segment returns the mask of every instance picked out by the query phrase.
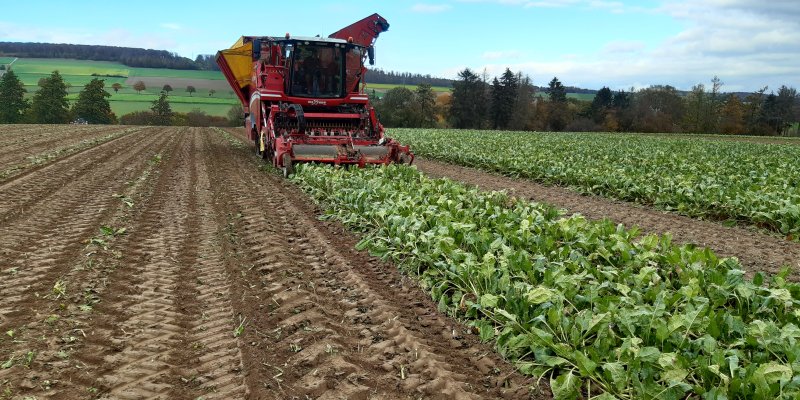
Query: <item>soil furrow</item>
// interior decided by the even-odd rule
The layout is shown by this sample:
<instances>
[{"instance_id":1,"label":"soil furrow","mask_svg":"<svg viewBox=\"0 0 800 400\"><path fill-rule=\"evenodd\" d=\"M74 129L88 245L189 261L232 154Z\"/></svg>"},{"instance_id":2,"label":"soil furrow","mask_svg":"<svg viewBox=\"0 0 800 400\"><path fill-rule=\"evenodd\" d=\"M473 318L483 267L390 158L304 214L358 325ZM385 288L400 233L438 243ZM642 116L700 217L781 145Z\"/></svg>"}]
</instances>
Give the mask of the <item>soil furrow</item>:
<instances>
[{"instance_id":1,"label":"soil furrow","mask_svg":"<svg viewBox=\"0 0 800 400\"><path fill-rule=\"evenodd\" d=\"M67 134L79 133L87 131L101 131L108 130L109 126L83 126L53 125L22 125L6 124L0 126L0 144L3 148L31 140L31 138L46 138L50 137L57 138L61 137Z\"/></svg>"},{"instance_id":2,"label":"soil furrow","mask_svg":"<svg viewBox=\"0 0 800 400\"><path fill-rule=\"evenodd\" d=\"M127 304L125 317L120 320L112 336L112 344L117 353L104 355L104 363L110 367L103 375L98 386L109 391L104 395L110 398L128 399L156 398L167 393L171 388L172 383L167 373L172 366L169 362L171 349L175 348L180 342L183 331L179 321L182 316L176 301L176 290L179 280L180 260L190 234L187 230L189 183L188 176L193 166L193 155L187 148L188 135L184 133L180 135L180 143L175 153L167 156L168 160L163 169L161 181L156 189L156 201L148 207L142 216L142 220L132 225L128 240L121 248L125 258L124 268L138 277L137 281L130 289L129 298L123 301Z\"/></svg>"},{"instance_id":3,"label":"soil furrow","mask_svg":"<svg viewBox=\"0 0 800 400\"><path fill-rule=\"evenodd\" d=\"M34 172L51 164L81 153L109 142L112 142L131 133L145 129L144 127L135 127L122 130L113 131L106 135L86 140L63 147L58 147L27 157L27 162L18 163L0 171L0 181L9 182Z\"/></svg>"},{"instance_id":4,"label":"soil furrow","mask_svg":"<svg viewBox=\"0 0 800 400\"><path fill-rule=\"evenodd\" d=\"M615 201L596 196L585 196L564 187L546 186L527 180L511 178L474 169L431 160L417 158L415 164L419 170L432 177L445 177L474 185L486 190L505 190L516 196L566 209L568 213L579 213L590 219L601 219L606 218L629 227L638 226L644 233L661 234L670 233L676 243L691 243L709 248L722 257L737 257L751 274L757 271L776 273L784 266L792 267L792 279L800 279L800 244L743 227L728 227L718 223L694 219L625 202Z\"/></svg>"},{"instance_id":5,"label":"soil furrow","mask_svg":"<svg viewBox=\"0 0 800 400\"><path fill-rule=\"evenodd\" d=\"M298 189L272 174L256 173L254 160L246 149L237 149L215 159L219 182L225 182L232 212L231 247L245 266L232 264L231 276L242 276L234 284L243 295L234 302L250 323L244 329L243 342L256 345L242 347L248 386L257 398L371 398L474 398L527 397L529 381L517 374L458 323L438 314L429 297L393 267L352 249L357 240L335 223L321 225L307 199Z\"/></svg>"},{"instance_id":6,"label":"soil furrow","mask_svg":"<svg viewBox=\"0 0 800 400\"><path fill-rule=\"evenodd\" d=\"M225 220L213 210L208 168L209 144L209 130L194 129L192 137L194 141L190 153L197 156L189 180L187 231L193 236L186 243L186 247L180 258L181 268L177 292L177 302L183 310L180 324L184 331L182 337L186 338L172 354L170 363L175 366L172 376L177 378L169 398L196 398L213 399L240 398L244 396L245 388L241 370L241 357L236 339L232 336L233 314L230 303L229 280L224 267L219 222Z\"/></svg>"},{"instance_id":7,"label":"soil furrow","mask_svg":"<svg viewBox=\"0 0 800 400\"><path fill-rule=\"evenodd\" d=\"M0 313L0 328L10 327L2 319L14 317L5 315L17 309L19 302L30 303L38 294L45 295L59 278L63 275L81 259L81 250L89 239L98 235L102 222L121 202L112 195L124 191L126 178L136 177L145 167L148 156L160 150L167 136L161 135L139 141L127 151L112 152L109 157L103 157L106 166L102 169L88 169L82 179L65 187L62 182L31 178L42 182L42 189L52 193L33 207L22 210L12 218L8 219L0 230L0 242L3 248L0 260L7 270L8 277L0 282L0 292L6 294Z\"/></svg>"},{"instance_id":8,"label":"soil furrow","mask_svg":"<svg viewBox=\"0 0 800 400\"><path fill-rule=\"evenodd\" d=\"M65 226L56 226L54 232L59 233L43 239L31 239L51 253L49 268L28 268L19 273L21 279L37 279L43 283L38 291L36 283L19 289L25 295L5 299L4 309L11 310L3 326L18 332L17 340L11 343L2 343L2 355L35 352L36 360L29 370L20 366L0 371L0 379L44 397L54 394L35 382L51 382L68 381L61 375L68 375L71 368L80 368L79 363L73 363L70 357L87 333L91 333L92 306L101 300L108 275L116 266L117 252L105 248L115 240L110 237L103 237L103 243L85 244L90 237L97 234L99 225L121 226L131 209L111 194L116 192L137 200L137 192L146 184L154 166L147 162L152 154L163 150L166 142L173 141L174 134L167 132L150 140L143 140L128 153L120 153L121 160L112 160L106 165L109 169L99 170L92 181L103 182L107 186L95 187L98 203L85 205L74 210L59 210L72 219L95 218L84 230L76 230L72 225L76 221L66 218ZM55 281L64 283L65 291L57 295L48 287ZM16 297L24 299L16 305L9 303ZM35 258L39 249L33 248L30 260ZM15 292L14 288L3 287L3 292ZM58 211L56 204L44 209ZM68 385L61 384L57 390L66 390ZM120 172L124 164L131 169ZM80 393L84 396L87 388L83 387ZM108 252L107 258L97 256ZM30 218L37 218L35 211ZM135 178L128 183L126 178Z\"/></svg>"},{"instance_id":9,"label":"soil furrow","mask_svg":"<svg viewBox=\"0 0 800 400\"><path fill-rule=\"evenodd\" d=\"M159 177L150 190L151 195L135 205L138 210L128 221L128 234L115 243L114 248L120 254L119 265L109 276L102 303L97 306L94 317L95 323L82 348L77 349L74 359L84 365L82 370L70 377L79 387L96 389L102 398L186 398L240 398L244 392L237 343L232 334L232 312L228 301L227 278L224 274L219 234L210 194L202 131L180 132L180 140L175 149L164 153Z\"/></svg>"},{"instance_id":10,"label":"soil furrow","mask_svg":"<svg viewBox=\"0 0 800 400\"><path fill-rule=\"evenodd\" d=\"M81 129L76 129L69 126L54 126L54 129L43 132L33 132L9 141L5 140L0 145L0 170L4 170L13 165L22 162L27 158L52 151L61 148L65 148L85 140L103 136L129 128L124 126L109 127L105 126L88 126Z\"/></svg>"},{"instance_id":11,"label":"soil furrow","mask_svg":"<svg viewBox=\"0 0 800 400\"><path fill-rule=\"evenodd\" d=\"M130 134L121 136L113 140L76 152L39 167L30 169L5 181L0 184L0 221L7 223L9 219L24 214L25 210L37 207L38 203L55 195L52 188L68 185L72 182L76 182L80 184L89 184L88 180L84 179L84 175L98 169L97 167L113 157L123 154L128 153L130 148L137 146L142 139L142 135L150 135L150 137L158 137L158 133L151 130L139 130Z\"/></svg>"}]
</instances>

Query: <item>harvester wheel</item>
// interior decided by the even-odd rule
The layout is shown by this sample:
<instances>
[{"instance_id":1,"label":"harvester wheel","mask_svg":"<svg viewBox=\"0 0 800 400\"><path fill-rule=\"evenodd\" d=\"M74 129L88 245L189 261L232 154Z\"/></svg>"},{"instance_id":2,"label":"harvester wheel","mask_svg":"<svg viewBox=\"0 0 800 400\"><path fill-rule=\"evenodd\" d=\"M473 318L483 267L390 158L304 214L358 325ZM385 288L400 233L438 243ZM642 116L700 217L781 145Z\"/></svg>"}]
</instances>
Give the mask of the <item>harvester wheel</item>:
<instances>
[{"instance_id":1,"label":"harvester wheel","mask_svg":"<svg viewBox=\"0 0 800 400\"><path fill-rule=\"evenodd\" d=\"M282 158L282 162L283 166L282 165L283 176L287 179L290 175L294 174L294 167L292 161L291 155L289 153L285 153Z\"/></svg>"},{"instance_id":2,"label":"harvester wheel","mask_svg":"<svg viewBox=\"0 0 800 400\"><path fill-rule=\"evenodd\" d=\"M255 139L254 141L255 155L259 157L262 157L262 153L260 150L260 133Z\"/></svg>"},{"instance_id":3,"label":"harvester wheel","mask_svg":"<svg viewBox=\"0 0 800 400\"><path fill-rule=\"evenodd\" d=\"M409 155L406 153L401 153L398 157L398 164L403 164L407 165L411 163L411 159Z\"/></svg>"}]
</instances>

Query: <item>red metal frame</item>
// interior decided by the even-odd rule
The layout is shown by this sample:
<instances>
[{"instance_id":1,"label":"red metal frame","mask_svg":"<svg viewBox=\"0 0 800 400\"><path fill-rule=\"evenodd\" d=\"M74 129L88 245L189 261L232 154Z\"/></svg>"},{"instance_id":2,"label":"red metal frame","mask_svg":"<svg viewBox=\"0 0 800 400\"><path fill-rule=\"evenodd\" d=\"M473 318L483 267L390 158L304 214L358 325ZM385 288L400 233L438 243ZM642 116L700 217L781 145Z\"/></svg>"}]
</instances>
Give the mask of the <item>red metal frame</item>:
<instances>
[{"instance_id":1,"label":"red metal frame","mask_svg":"<svg viewBox=\"0 0 800 400\"><path fill-rule=\"evenodd\" d=\"M304 43L317 41L331 43L347 53L356 48L360 49L360 60L349 56L343 58L349 63L343 68L347 75L343 82L352 82L352 87L346 87L345 97L302 97L288 95L285 90L290 75L282 46L292 40L288 34L284 37L243 37L243 43L253 42L254 53L249 84L241 87L222 52L218 53L217 60L221 70L241 101L246 114L245 125L248 135L264 158L269 158L275 167L283 167L284 155L288 153L292 162L315 162L363 166L368 164L411 163L414 158L408 147L386 137L361 83L362 78L367 70L364 66L368 47L373 46L379 34L386 31L389 25L380 15L374 14L330 35L328 39L302 38Z\"/></svg>"}]
</instances>

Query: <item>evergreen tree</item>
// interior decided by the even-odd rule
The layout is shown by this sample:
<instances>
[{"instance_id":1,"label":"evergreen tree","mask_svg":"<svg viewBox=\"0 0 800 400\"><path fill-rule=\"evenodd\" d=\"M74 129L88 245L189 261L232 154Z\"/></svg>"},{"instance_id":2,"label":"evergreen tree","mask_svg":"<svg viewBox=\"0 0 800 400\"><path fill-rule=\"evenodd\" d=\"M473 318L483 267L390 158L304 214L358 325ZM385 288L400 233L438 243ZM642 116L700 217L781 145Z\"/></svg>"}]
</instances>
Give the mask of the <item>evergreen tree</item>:
<instances>
[{"instance_id":1,"label":"evergreen tree","mask_svg":"<svg viewBox=\"0 0 800 400\"><path fill-rule=\"evenodd\" d=\"M518 85L517 76L507 68L500 79L496 78L492 81L491 90L491 97L492 99L491 110L492 127L495 129L504 129L508 128L513 113L517 95L517 87Z\"/></svg>"},{"instance_id":2,"label":"evergreen tree","mask_svg":"<svg viewBox=\"0 0 800 400\"><path fill-rule=\"evenodd\" d=\"M569 122L569 111L567 102L566 89L556 76L549 82L549 86L547 91L550 99L550 102L545 105L547 112L547 129L555 131L560 131L566 128L566 127Z\"/></svg>"},{"instance_id":3,"label":"evergreen tree","mask_svg":"<svg viewBox=\"0 0 800 400\"><path fill-rule=\"evenodd\" d=\"M159 98L153 101L151 108L153 115L152 123L155 125L161 125L166 126L171 124L173 113L167 97L169 97L165 91L161 91Z\"/></svg>"},{"instance_id":4,"label":"evergreen tree","mask_svg":"<svg viewBox=\"0 0 800 400\"><path fill-rule=\"evenodd\" d=\"M712 79L711 91L707 94L708 100L708 104L705 115L703 119L702 129L704 132L717 133L719 132L719 122L721 110L725 102L720 93L723 84L718 76L715 75Z\"/></svg>"},{"instance_id":5,"label":"evergreen tree","mask_svg":"<svg viewBox=\"0 0 800 400\"><path fill-rule=\"evenodd\" d=\"M612 102L612 106L617 109L626 109L630 107L631 101L631 95L623 90L621 90L614 94ZM633 87L630 92L633 93Z\"/></svg>"},{"instance_id":6,"label":"evergreen tree","mask_svg":"<svg viewBox=\"0 0 800 400\"><path fill-rule=\"evenodd\" d=\"M549 87L547 91L551 102L554 103L566 103L567 99L566 93L566 89L556 76L549 82Z\"/></svg>"},{"instance_id":7,"label":"evergreen tree","mask_svg":"<svg viewBox=\"0 0 800 400\"><path fill-rule=\"evenodd\" d=\"M535 88L531 80L528 76L523 76L522 73L518 73L516 78L518 85L513 111L509 125L509 128L515 130L533 130L535 127Z\"/></svg>"},{"instance_id":8,"label":"evergreen tree","mask_svg":"<svg viewBox=\"0 0 800 400\"><path fill-rule=\"evenodd\" d=\"M770 133L766 120L764 105L765 101L765 96L764 94L769 87L766 86L749 95L745 99L745 130L750 134L761 135Z\"/></svg>"},{"instance_id":9,"label":"evergreen tree","mask_svg":"<svg viewBox=\"0 0 800 400\"><path fill-rule=\"evenodd\" d=\"M4 74L0 80L0 123L18 123L21 119L28 105L24 97L26 90L21 82L11 69Z\"/></svg>"},{"instance_id":10,"label":"evergreen tree","mask_svg":"<svg viewBox=\"0 0 800 400\"><path fill-rule=\"evenodd\" d=\"M590 115L596 124L604 121L608 109L611 108L613 101L613 95L609 87L602 87L595 95L590 107L589 110Z\"/></svg>"},{"instance_id":11,"label":"evergreen tree","mask_svg":"<svg viewBox=\"0 0 800 400\"><path fill-rule=\"evenodd\" d=\"M778 107L778 98L773 92L766 96L763 105L763 114L767 123L770 128L770 134L780 134L783 123L780 117Z\"/></svg>"},{"instance_id":12,"label":"evergreen tree","mask_svg":"<svg viewBox=\"0 0 800 400\"><path fill-rule=\"evenodd\" d=\"M68 103L66 98L67 94L66 86L61 75L55 70L48 78L44 78L41 82L41 88L34 94L30 111L32 115L32 121L36 123L53 124L68 123L70 119Z\"/></svg>"},{"instance_id":13,"label":"evergreen tree","mask_svg":"<svg viewBox=\"0 0 800 400\"><path fill-rule=\"evenodd\" d=\"M795 122L796 118L795 111L795 105L798 99L798 95L796 89L782 85L779 89L776 98L776 116L779 121L779 134L786 134L791 126L791 123Z\"/></svg>"},{"instance_id":14,"label":"evergreen tree","mask_svg":"<svg viewBox=\"0 0 800 400\"><path fill-rule=\"evenodd\" d=\"M449 117L450 121L453 127L458 128L482 128L486 119L487 103L485 84L478 75L468 69L466 69L458 74L459 78L453 85L453 87Z\"/></svg>"},{"instance_id":15,"label":"evergreen tree","mask_svg":"<svg viewBox=\"0 0 800 400\"><path fill-rule=\"evenodd\" d=\"M698 84L692 87L692 91L685 97L686 108L686 112L684 120L684 129L686 132L699 133L712 133L710 132L704 131L705 119L708 114L709 103L704 84Z\"/></svg>"},{"instance_id":16,"label":"evergreen tree","mask_svg":"<svg viewBox=\"0 0 800 400\"><path fill-rule=\"evenodd\" d=\"M493 129L498 129L500 122L499 123L502 105L503 89L499 80L496 76L492 81L491 88L491 102L490 111L491 125Z\"/></svg>"},{"instance_id":17,"label":"evergreen tree","mask_svg":"<svg viewBox=\"0 0 800 400\"><path fill-rule=\"evenodd\" d=\"M430 84L425 83L418 85L414 94L415 100L417 107L417 116L414 127L431 128L436 126L436 96L434 93Z\"/></svg>"},{"instance_id":18,"label":"evergreen tree","mask_svg":"<svg viewBox=\"0 0 800 400\"><path fill-rule=\"evenodd\" d=\"M79 93L78 98L73 107L73 113L74 117L83 119L92 124L108 124L112 122L113 118L109 102L107 99L110 95L104 88L104 80L94 78L91 82L84 86L84 89Z\"/></svg>"}]
</instances>

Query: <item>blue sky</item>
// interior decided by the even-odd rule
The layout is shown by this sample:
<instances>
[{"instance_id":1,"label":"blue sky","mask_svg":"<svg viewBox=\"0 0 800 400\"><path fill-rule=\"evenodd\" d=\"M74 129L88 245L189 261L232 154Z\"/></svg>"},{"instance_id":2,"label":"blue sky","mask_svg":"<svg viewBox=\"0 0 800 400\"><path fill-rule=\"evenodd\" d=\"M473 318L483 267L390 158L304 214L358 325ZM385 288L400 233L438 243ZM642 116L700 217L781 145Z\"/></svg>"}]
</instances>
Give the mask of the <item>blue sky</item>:
<instances>
[{"instance_id":1,"label":"blue sky","mask_svg":"<svg viewBox=\"0 0 800 400\"><path fill-rule=\"evenodd\" d=\"M27 0L4 3L0 15L0 41L29 41L111 45L165 49L188 57L211 53L229 46L241 35L326 35L376 11L392 25L377 41L377 67L387 70L404 71L453 78L466 67L495 77L507 67L528 74L537 85L545 85L554 75L567 85L594 88L609 86L612 90L666 83L684 90L718 75L724 84L723 91L756 90L766 85L775 90L782 84L794 87L800 86L800 3L796 0L461 0L419 1L293 1L230 2L197 0L190 2L140 0L136 2L82 0L62 1Z\"/></svg>"}]
</instances>

